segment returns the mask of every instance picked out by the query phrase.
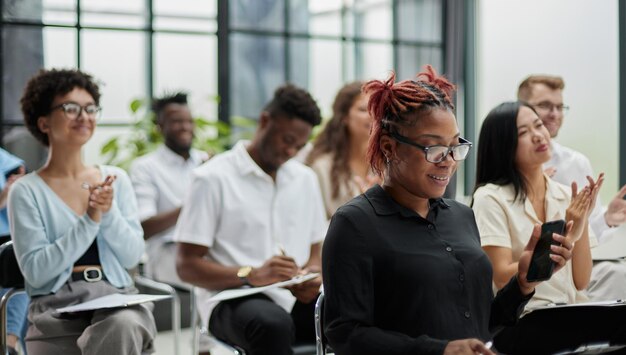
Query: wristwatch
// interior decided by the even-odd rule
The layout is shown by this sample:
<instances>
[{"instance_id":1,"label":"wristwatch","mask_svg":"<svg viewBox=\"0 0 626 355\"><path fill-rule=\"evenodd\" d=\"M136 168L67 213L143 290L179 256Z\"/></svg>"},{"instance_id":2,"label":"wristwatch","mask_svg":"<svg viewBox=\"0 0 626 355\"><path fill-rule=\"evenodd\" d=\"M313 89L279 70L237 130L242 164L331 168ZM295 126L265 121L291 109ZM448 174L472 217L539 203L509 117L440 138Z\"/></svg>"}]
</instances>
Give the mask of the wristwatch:
<instances>
[{"instance_id":1,"label":"wristwatch","mask_svg":"<svg viewBox=\"0 0 626 355\"><path fill-rule=\"evenodd\" d=\"M243 266L238 269L237 273L237 277L242 281L244 285L251 286L249 282L248 277L251 272L253 268L250 266Z\"/></svg>"}]
</instances>

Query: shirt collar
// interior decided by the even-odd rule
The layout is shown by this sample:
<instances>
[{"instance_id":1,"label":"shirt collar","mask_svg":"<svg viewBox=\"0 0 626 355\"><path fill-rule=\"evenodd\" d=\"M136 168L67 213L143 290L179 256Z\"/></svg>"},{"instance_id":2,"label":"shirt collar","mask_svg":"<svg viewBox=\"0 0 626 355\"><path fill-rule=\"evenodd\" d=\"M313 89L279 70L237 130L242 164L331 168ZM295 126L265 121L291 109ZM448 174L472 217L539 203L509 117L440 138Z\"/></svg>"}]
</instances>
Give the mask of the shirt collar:
<instances>
[{"instance_id":1,"label":"shirt collar","mask_svg":"<svg viewBox=\"0 0 626 355\"><path fill-rule=\"evenodd\" d=\"M548 175L544 174L544 178L546 179L547 183L547 191L546 195L551 197L552 198L560 201L563 200L567 199L569 196L562 190L564 189L560 189L557 182L551 179Z\"/></svg>"},{"instance_id":2,"label":"shirt collar","mask_svg":"<svg viewBox=\"0 0 626 355\"><path fill-rule=\"evenodd\" d=\"M380 185L376 185L365 192L365 198L369 201L377 215L388 215L399 214L405 217L414 217L418 214L410 209L397 203ZM450 207L443 198L435 198L433 199L429 199L430 207L430 211L436 211L442 208L446 209Z\"/></svg>"},{"instance_id":3,"label":"shirt collar","mask_svg":"<svg viewBox=\"0 0 626 355\"><path fill-rule=\"evenodd\" d=\"M544 174L544 178L546 181L546 197L553 199L559 200L559 201L569 198L563 191L563 190L558 187L558 183L551 179L548 175ZM505 196L507 200L512 202L515 198L515 192L514 188L512 184L507 184L509 185L501 186L501 190L506 194Z\"/></svg>"},{"instance_id":4,"label":"shirt collar","mask_svg":"<svg viewBox=\"0 0 626 355\"><path fill-rule=\"evenodd\" d=\"M232 149L236 159L237 170L239 171L241 175L254 174L260 176L268 176L256 163L252 158L247 150L250 143L250 141L246 140L242 140L237 142L235 146Z\"/></svg>"},{"instance_id":5,"label":"shirt collar","mask_svg":"<svg viewBox=\"0 0 626 355\"><path fill-rule=\"evenodd\" d=\"M241 175L253 174L264 179L272 179L251 157L247 149L250 143L248 140L241 140L232 148L235 155L237 168ZM292 166L294 164L301 164L291 159L286 162L277 170L276 177L276 182L278 185L282 181L287 181L294 176Z\"/></svg>"}]
</instances>

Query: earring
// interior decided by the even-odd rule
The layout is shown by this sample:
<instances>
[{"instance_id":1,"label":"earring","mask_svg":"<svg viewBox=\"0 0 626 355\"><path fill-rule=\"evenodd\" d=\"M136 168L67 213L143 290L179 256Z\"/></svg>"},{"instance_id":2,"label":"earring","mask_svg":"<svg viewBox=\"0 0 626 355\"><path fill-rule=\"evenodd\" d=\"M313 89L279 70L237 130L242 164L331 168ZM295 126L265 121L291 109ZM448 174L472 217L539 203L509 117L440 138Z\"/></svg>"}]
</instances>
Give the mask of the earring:
<instances>
[{"instance_id":1,"label":"earring","mask_svg":"<svg viewBox=\"0 0 626 355\"><path fill-rule=\"evenodd\" d=\"M390 165L390 161L389 157L385 156L385 162L388 167Z\"/></svg>"}]
</instances>

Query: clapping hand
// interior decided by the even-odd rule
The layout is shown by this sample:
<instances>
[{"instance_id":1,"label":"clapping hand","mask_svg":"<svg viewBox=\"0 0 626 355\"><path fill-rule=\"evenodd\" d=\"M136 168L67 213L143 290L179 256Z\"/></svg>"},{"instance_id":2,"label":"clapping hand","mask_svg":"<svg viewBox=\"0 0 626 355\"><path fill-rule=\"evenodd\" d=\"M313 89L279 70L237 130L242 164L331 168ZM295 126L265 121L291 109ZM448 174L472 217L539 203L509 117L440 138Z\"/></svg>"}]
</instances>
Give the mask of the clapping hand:
<instances>
[{"instance_id":1,"label":"clapping hand","mask_svg":"<svg viewBox=\"0 0 626 355\"><path fill-rule=\"evenodd\" d=\"M97 222L100 222L101 214L109 211L112 205L114 193L112 185L116 178L114 175L108 175L103 183L95 185L89 185L83 186L89 190L89 199L87 212L91 219Z\"/></svg>"},{"instance_id":2,"label":"clapping hand","mask_svg":"<svg viewBox=\"0 0 626 355\"><path fill-rule=\"evenodd\" d=\"M626 195L626 185L624 185L617 194L611 201L608 205L604 216L606 221L607 225L614 227L626 222L626 201L624 198Z\"/></svg>"},{"instance_id":3,"label":"clapping hand","mask_svg":"<svg viewBox=\"0 0 626 355\"><path fill-rule=\"evenodd\" d=\"M587 220L592 211L600 189L604 180L604 175L602 172L595 182L592 177L587 176L590 185L585 186L582 191L578 192L577 189L577 185L574 181L571 186L572 190L572 198L570 204L566 210L566 221L573 221L574 225L570 233L566 234L569 240L576 242L582 235L586 227L587 229Z\"/></svg>"}]
</instances>

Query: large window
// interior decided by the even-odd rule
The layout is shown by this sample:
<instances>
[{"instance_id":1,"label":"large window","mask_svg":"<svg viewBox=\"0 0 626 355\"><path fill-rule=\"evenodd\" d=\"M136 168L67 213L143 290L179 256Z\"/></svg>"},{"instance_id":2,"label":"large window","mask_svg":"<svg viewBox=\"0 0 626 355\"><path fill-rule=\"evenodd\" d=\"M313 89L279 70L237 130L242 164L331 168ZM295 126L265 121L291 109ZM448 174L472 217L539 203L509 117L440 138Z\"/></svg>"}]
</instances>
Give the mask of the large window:
<instances>
[{"instance_id":1,"label":"large window","mask_svg":"<svg viewBox=\"0 0 626 355\"><path fill-rule=\"evenodd\" d=\"M103 113L97 133L88 145L85 153L87 160L98 162L101 145L112 136L125 132L134 119L129 106L132 100L179 90L189 91L191 104L196 114L211 119L217 118L217 46L217 0L107 0L2 0L0 28L2 32L2 52L0 69L3 80L1 101L3 145L26 159L32 170L40 163L43 155L38 145L24 130L19 105L19 100L26 80L41 68L79 68L95 76L101 83Z\"/></svg>"},{"instance_id":2,"label":"large window","mask_svg":"<svg viewBox=\"0 0 626 355\"><path fill-rule=\"evenodd\" d=\"M220 53L229 56L229 80L220 84L229 86L227 105L222 112L225 116L234 115L256 118L260 107L268 100L277 86L286 81L308 88L317 100L324 114L328 116L334 95L344 82L386 77L391 69L395 69L399 78L409 78L414 76L424 64L432 64L441 71L444 65L444 1L435 0L233 0L222 4L219 11L229 13L221 24L227 28L228 40L228 53Z\"/></svg>"},{"instance_id":3,"label":"large window","mask_svg":"<svg viewBox=\"0 0 626 355\"><path fill-rule=\"evenodd\" d=\"M184 90L190 93L192 110L201 117L229 121L234 115L255 119L278 85L288 82L307 88L318 101L324 117L328 117L335 93L345 82L386 77L393 68L401 79L413 77L424 64L433 64L439 71L446 72L448 47L447 15L452 3L448 0L91 0L0 0L2 42L1 46L0 71L3 81L0 108L2 115L0 130L3 145L26 160L35 169L45 154L24 130L18 102L26 80L41 68L78 68L92 74L101 81L103 116L96 134L86 149L86 161L101 163L100 148L110 137L126 132L135 119L129 107L131 100L162 94L167 91Z\"/></svg>"}]
</instances>

